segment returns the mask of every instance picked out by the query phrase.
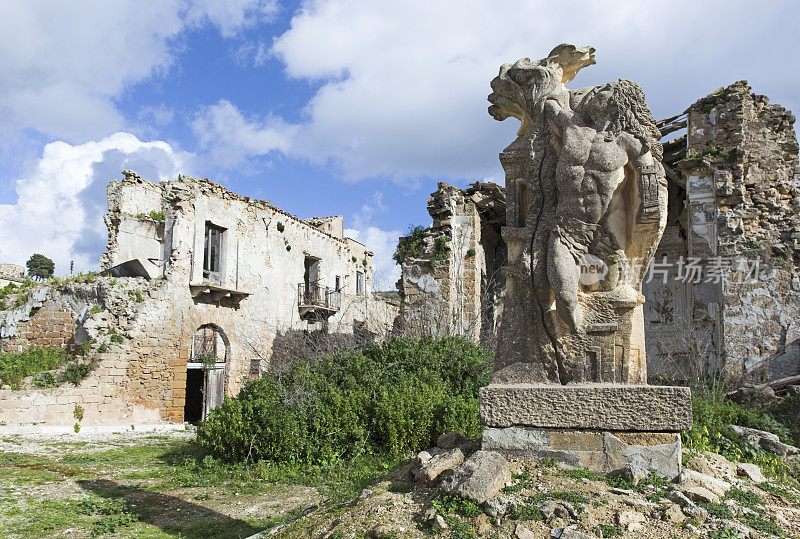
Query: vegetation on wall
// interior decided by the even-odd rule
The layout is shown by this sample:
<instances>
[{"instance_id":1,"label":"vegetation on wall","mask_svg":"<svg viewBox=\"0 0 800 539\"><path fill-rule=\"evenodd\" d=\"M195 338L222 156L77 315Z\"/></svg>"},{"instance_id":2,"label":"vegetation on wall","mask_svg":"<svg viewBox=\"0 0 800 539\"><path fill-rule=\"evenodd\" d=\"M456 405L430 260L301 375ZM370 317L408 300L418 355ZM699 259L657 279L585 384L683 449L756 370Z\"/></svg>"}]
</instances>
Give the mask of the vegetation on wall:
<instances>
[{"instance_id":1,"label":"vegetation on wall","mask_svg":"<svg viewBox=\"0 0 800 539\"><path fill-rule=\"evenodd\" d=\"M397 246L393 258L398 264L402 264L406 260L410 258L420 258L424 252L425 246L425 239L430 235L427 228L420 225L409 227L409 231L407 235L399 238Z\"/></svg>"},{"instance_id":2,"label":"vegetation on wall","mask_svg":"<svg viewBox=\"0 0 800 539\"><path fill-rule=\"evenodd\" d=\"M477 389L488 383L490 371L489 355L480 347L462 338L424 339L399 338L354 351L333 354L312 362L300 362L287 372L277 376L268 375L248 383L238 397L226 399L198 428L198 440L203 450L214 457L235 462L263 460L284 463L326 464L372 454L396 457L431 446L441 433L456 430L468 436L479 435Z\"/></svg>"},{"instance_id":3,"label":"vegetation on wall","mask_svg":"<svg viewBox=\"0 0 800 539\"><path fill-rule=\"evenodd\" d=\"M46 371L56 369L69 361L70 357L66 350L58 347L33 347L29 350L17 353L10 353L0 354L0 384L9 386L13 389L19 389L21 381L28 376ZM54 381L44 375L33 383L40 387L48 387L54 385Z\"/></svg>"},{"instance_id":4,"label":"vegetation on wall","mask_svg":"<svg viewBox=\"0 0 800 539\"><path fill-rule=\"evenodd\" d=\"M155 221L160 222L165 220L165 211L159 211L151 210L148 214L142 213L138 213L135 217L140 220L151 220Z\"/></svg>"}]
</instances>

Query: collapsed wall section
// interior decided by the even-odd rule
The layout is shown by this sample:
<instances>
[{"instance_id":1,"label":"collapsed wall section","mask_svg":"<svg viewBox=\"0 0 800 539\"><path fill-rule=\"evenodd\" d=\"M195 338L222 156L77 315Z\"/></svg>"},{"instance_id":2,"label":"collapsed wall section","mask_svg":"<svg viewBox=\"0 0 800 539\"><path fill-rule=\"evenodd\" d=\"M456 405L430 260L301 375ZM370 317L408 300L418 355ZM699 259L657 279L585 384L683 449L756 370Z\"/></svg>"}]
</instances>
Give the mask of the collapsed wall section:
<instances>
[{"instance_id":1,"label":"collapsed wall section","mask_svg":"<svg viewBox=\"0 0 800 539\"><path fill-rule=\"evenodd\" d=\"M395 324L395 331L411 335L435 335L439 336L460 335L493 348L496 324L501 312L501 301L505 288L500 269L506 258L505 245L500 235L500 228L505 219L505 196L503 188L493 183L473 183L465 190L439 182L437 191L430 195L427 206L433 222L430 228L419 227L410 235L400 239L397 257L402 269L401 278L397 285L401 297L400 314Z\"/></svg>"},{"instance_id":2,"label":"collapsed wall section","mask_svg":"<svg viewBox=\"0 0 800 539\"><path fill-rule=\"evenodd\" d=\"M753 94L746 82L740 81L700 99L686 111L687 134L668 147L675 147L673 162L682 186L671 185L670 220L654 264L667 259L668 278L646 286L648 355L649 372L687 379L721 374L731 379L756 373L771 378L797 373L800 367L797 319L800 315L800 284L797 267L800 262L800 172L798 168L798 148L793 115L782 106L769 104L767 97ZM702 270L692 274L686 266L693 260Z\"/></svg>"}]
</instances>

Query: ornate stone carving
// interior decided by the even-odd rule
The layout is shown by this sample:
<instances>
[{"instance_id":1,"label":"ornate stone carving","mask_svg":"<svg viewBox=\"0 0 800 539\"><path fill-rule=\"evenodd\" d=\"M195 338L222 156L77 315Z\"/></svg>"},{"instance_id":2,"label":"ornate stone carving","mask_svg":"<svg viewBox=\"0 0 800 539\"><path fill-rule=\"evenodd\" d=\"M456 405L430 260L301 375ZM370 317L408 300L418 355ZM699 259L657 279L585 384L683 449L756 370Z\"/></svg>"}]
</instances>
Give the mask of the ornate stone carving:
<instances>
[{"instance_id":1,"label":"ornate stone carving","mask_svg":"<svg viewBox=\"0 0 800 539\"><path fill-rule=\"evenodd\" d=\"M562 44L536 63L526 58L501 66L499 75L492 81L489 112L497 121L512 117L521 121L518 137L500 156L506 174L508 221L503 233L508 246L507 300L500 328L494 382L594 382L645 383L646 375L641 283L665 226L667 190L658 129L646 104L643 91L636 83L623 79L603 85L569 91L566 86L582 68L595 63L594 48Z\"/></svg>"}]
</instances>

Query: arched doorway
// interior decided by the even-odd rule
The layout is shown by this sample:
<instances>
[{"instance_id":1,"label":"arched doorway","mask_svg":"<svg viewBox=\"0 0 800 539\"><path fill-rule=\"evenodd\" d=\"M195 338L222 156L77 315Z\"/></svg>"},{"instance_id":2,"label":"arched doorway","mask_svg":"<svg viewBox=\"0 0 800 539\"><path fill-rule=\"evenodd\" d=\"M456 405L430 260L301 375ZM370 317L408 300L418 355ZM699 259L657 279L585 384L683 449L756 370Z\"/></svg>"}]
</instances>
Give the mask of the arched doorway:
<instances>
[{"instance_id":1,"label":"arched doorway","mask_svg":"<svg viewBox=\"0 0 800 539\"><path fill-rule=\"evenodd\" d=\"M190 360L187 364L187 370L184 415L184 421L195 424L207 417L208 413L222 402L224 395L226 378L225 373L228 360L230 347L226 336L220 328L211 324L206 324L197 329L192 337Z\"/></svg>"}]
</instances>

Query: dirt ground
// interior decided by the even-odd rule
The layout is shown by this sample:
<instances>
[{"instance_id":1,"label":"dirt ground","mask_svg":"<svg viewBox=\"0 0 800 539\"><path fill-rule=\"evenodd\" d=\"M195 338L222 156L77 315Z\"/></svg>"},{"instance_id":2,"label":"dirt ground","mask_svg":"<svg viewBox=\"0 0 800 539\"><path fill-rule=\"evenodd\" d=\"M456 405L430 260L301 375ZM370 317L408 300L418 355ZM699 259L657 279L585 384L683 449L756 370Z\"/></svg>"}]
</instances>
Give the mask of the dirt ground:
<instances>
[{"instance_id":1,"label":"dirt ground","mask_svg":"<svg viewBox=\"0 0 800 539\"><path fill-rule=\"evenodd\" d=\"M287 469L233 467L198 458L187 451L195 434L189 430L162 434L33 435L0 437L0 530L8 537L248 537L256 534L262 537L445 537L552 538L568 525L591 536L649 538L718 537L768 537L770 529L788 537L800 537L800 490L794 480L758 486L746 480L738 480L736 494L708 507L703 516L687 518L665 495L669 485L651 484L624 491L591 474L558 469L555 465L511 462L514 480L501 494L517 508L502 517L490 518L478 506L441 496L436 486L414 483L407 464L394 469L387 465L346 470L339 479L336 471L317 470L317 481ZM547 500L572 506L574 513L544 516L538 508ZM436 525L436 514L445 525Z\"/></svg>"},{"instance_id":2,"label":"dirt ground","mask_svg":"<svg viewBox=\"0 0 800 539\"><path fill-rule=\"evenodd\" d=\"M322 498L315 487L248 480L245 474L225 474L212 465L204 469L181 464L181 448L195 436L193 432L179 431L166 434L38 435L0 437L0 527L8 537L246 537L270 527L276 522L319 502Z\"/></svg>"}]
</instances>

